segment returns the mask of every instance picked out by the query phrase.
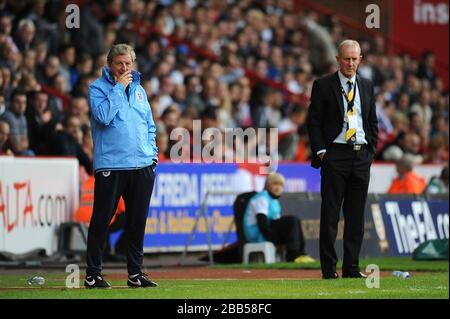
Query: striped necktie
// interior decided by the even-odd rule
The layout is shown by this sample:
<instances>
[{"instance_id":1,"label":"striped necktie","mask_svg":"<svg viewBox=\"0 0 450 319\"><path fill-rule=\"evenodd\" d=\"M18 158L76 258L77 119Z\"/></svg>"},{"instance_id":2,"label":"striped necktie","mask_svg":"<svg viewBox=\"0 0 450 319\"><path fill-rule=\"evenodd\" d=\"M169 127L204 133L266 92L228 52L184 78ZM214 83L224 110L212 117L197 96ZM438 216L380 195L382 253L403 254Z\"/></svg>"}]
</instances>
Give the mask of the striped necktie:
<instances>
[{"instance_id":1,"label":"striped necktie","mask_svg":"<svg viewBox=\"0 0 450 319\"><path fill-rule=\"evenodd\" d=\"M348 101L354 100L353 99L354 92L353 85L353 84L351 80L348 80L347 82L348 88L348 92L347 97L348 95Z\"/></svg>"},{"instance_id":2,"label":"striped necktie","mask_svg":"<svg viewBox=\"0 0 450 319\"><path fill-rule=\"evenodd\" d=\"M354 105L354 89L353 84L351 80L347 81L348 88L348 92L346 97L347 101L347 111L346 116L347 128L345 136L345 139L348 144L354 144L356 141L356 127L350 127L348 117L353 115L355 114Z\"/></svg>"}]
</instances>

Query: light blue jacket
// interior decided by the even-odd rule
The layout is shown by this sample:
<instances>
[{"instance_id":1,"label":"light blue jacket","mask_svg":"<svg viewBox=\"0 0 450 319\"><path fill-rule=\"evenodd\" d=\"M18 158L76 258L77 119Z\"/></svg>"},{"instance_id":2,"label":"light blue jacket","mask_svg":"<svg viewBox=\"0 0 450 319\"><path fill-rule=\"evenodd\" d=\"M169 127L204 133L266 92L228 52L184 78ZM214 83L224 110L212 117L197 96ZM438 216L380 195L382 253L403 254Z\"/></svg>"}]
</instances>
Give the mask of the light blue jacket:
<instances>
[{"instance_id":1,"label":"light blue jacket","mask_svg":"<svg viewBox=\"0 0 450 319\"><path fill-rule=\"evenodd\" d=\"M94 171L137 169L151 165L157 158L158 151L156 145L156 128L145 90L140 84L140 74L136 71L132 71L132 81L129 86L129 99L121 82L116 84L111 75L108 68L104 67L102 76L94 81L89 87L88 98L91 111L91 122L94 147Z\"/></svg>"},{"instance_id":2,"label":"light blue jacket","mask_svg":"<svg viewBox=\"0 0 450 319\"><path fill-rule=\"evenodd\" d=\"M262 190L264 191L259 192L252 197L247 206L244 215L244 233L247 241L252 243L253 242L262 242L266 240L261 232L257 223L257 214L265 214L269 222L279 219L281 216L281 208L279 200L271 197L267 190Z\"/></svg>"}]
</instances>

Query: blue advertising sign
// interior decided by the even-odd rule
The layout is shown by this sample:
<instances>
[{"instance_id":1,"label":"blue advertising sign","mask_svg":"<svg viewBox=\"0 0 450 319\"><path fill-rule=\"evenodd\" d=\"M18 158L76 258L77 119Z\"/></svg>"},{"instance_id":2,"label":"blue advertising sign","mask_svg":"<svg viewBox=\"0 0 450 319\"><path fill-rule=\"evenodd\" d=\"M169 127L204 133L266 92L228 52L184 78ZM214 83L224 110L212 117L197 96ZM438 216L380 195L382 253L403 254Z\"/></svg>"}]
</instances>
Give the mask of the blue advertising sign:
<instances>
[{"instance_id":1,"label":"blue advertising sign","mask_svg":"<svg viewBox=\"0 0 450 319\"><path fill-rule=\"evenodd\" d=\"M391 250L393 256L410 256L417 247L422 243L428 240L437 239L449 239L449 211L448 200L407 200L397 199L395 200L384 200L380 202L380 205L383 217L386 234Z\"/></svg>"},{"instance_id":2,"label":"blue advertising sign","mask_svg":"<svg viewBox=\"0 0 450 319\"><path fill-rule=\"evenodd\" d=\"M184 164L162 163L158 165L154 191L152 197L146 227L144 246L146 252L182 251L185 246L192 231L201 206L207 192L223 192L208 197L207 206L208 223L210 231L213 248L221 248L227 236L231 225L232 231L226 243L236 242L235 229L233 223L233 216L232 207L236 194L253 190L262 190L266 176L259 175L259 171L254 165L224 164L202 164L188 163ZM320 179L319 171L313 169L307 164L280 164L277 171L285 176L286 180L285 192L319 191ZM207 250L207 228L202 217L198 223L193 239L189 246L189 250L198 251Z\"/></svg>"}]
</instances>

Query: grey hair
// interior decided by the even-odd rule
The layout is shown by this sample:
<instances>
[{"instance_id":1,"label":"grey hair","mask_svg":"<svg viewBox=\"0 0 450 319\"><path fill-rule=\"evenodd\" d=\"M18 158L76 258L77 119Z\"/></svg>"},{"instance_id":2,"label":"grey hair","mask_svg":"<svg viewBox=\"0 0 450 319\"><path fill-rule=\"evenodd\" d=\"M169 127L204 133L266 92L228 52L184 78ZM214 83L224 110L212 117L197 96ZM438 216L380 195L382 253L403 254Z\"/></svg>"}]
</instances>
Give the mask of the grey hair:
<instances>
[{"instance_id":1,"label":"grey hair","mask_svg":"<svg viewBox=\"0 0 450 319\"><path fill-rule=\"evenodd\" d=\"M110 66L112 62L114 57L118 55L130 55L132 61L133 63L136 59L136 55L134 50L130 45L121 43L123 44L117 44L112 46L108 53L107 58L107 62Z\"/></svg>"},{"instance_id":2,"label":"grey hair","mask_svg":"<svg viewBox=\"0 0 450 319\"><path fill-rule=\"evenodd\" d=\"M33 32L36 30L36 27L34 23L31 19L28 19L24 18L26 19L21 19L18 24L18 29L21 30L24 26L28 26Z\"/></svg>"},{"instance_id":3,"label":"grey hair","mask_svg":"<svg viewBox=\"0 0 450 319\"><path fill-rule=\"evenodd\" d=\"M338 54L340 55L344 46L354 46L358 48L360 53L361 53L361 49L360 45L357 41L349 39L348 39L341 42L338 47Z\"/></svg>"}]
</instances>

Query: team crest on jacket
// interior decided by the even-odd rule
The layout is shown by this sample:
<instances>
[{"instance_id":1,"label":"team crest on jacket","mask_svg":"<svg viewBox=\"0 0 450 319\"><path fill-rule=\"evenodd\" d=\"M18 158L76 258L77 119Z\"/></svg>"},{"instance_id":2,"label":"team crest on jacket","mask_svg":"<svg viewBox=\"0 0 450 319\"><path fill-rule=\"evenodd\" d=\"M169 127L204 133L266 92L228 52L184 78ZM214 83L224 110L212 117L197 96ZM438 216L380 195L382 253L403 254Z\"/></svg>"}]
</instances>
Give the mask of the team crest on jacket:
<instances>
[{"instance_id":1,"label":"team crest on jacket","mask_svg":"<svg viewBox=\"0 0 450 319\"><path fill-rule=\"evenodd\" d=\"M136 92L136 95L138 102L144 102L144 97L142 93L140 92Z\"/></svg>"}]
</instances>

